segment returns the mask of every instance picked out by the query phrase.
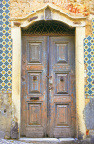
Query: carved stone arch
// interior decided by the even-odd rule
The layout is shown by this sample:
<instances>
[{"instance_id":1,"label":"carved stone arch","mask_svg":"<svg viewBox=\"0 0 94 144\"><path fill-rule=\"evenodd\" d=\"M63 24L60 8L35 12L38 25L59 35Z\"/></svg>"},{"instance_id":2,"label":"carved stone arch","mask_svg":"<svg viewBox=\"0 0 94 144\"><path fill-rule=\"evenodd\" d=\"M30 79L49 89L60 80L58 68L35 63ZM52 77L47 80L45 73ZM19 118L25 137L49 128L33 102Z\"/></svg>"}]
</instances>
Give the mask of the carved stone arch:
<instances>
[{"instance_id":1,"label":"carved stone arch","mask_svg":"<svg viewBox=\"0 0 94 144\"><path fill-rule=\"evenodd\" d=\"M84 89L84 57L83 44L83 40L85 36L85 17L72 17L60 10L56 8L49 4L48 4L44 7L43 7L35 12L33 12L26 16L27 17L17 18L11 19L12 27L11 32L12 30L13 49L13 58L12 77L12 97L13 105L15 108L15 113L13 113L13 117L16 117L18 123L19 131L19 138L20 136L20 132L21 114L21 29L23 28L27 28L31 25L39 21L50 21L48 20L55 21L60 21L60 22L75 28L75 58L76 84L76 108L77 118L76 116L77 122L77 128L76 126L77 132L76 134L78 138L79 136L85 138L86 129L85 124L83 112L85 106Z\"/></svg>"}]
</instances>

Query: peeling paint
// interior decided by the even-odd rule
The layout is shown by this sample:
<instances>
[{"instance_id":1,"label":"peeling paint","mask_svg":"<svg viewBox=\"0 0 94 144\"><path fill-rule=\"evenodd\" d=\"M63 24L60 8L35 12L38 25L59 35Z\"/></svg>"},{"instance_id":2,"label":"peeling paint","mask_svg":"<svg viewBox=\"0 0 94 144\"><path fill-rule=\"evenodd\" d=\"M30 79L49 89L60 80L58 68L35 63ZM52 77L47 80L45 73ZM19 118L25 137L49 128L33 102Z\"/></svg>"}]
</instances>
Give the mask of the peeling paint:
<instances>
[{"instance_id":1,"label":"peeling paint","mask_svg":"<svg viewBox=\"0 0 94 144\"><path fill-rule=\"evenodd\" d=\"M6 138L4 137L10 138L10 134L11 124L11 120L12 114L11 116L12 108L11 103L10 103L12 98L10 97L12 96L11 93L12 92L8 92L4 91L3 94L1 91L0 96L0 138Z\"/></svg>"},{"instance_id":2,"label":"peeling paint","mask_svg":"<svg viewBox=\"0 0 94 144\"><path fill-rule=\"evenodd\" d=\"M12 100L12 113L11 126L11 138L13 138L18 139L19 135L19 131L18 122L18 118L16 116L16 109L14 104Z\"/></svg>"},{"instance_id":3,"label":"peeling paint","mask_svg":"<svg viewBox=\"0 0 94 144\"><path fill-rule=\"evenodd\" d=\"M16 121L15 124L11 129L11 138L19 139L18 138L18 123Z\"/></svg>"},{"instance_id":4,"label":"peeling paint","mask_svg":"<svg viewBox=\"0 0 94 144\"><path fill-rule=\"evenodd\" d=\"M86 100L86 105L84 110L85 118L85 122L87 130L88 129L92 129L90 130L94 129L94 98L89 98L91 99Z\"/></svg>"}]
</instances>

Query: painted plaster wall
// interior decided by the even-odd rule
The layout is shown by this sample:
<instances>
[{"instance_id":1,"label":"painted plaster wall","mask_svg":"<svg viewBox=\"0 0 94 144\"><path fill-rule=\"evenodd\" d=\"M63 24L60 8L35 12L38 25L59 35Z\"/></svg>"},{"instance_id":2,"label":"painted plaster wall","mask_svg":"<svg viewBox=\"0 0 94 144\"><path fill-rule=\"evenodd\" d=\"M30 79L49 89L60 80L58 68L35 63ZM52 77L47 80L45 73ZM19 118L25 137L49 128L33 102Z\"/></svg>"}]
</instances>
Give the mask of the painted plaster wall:
<instances>
[{"instance_id":1,"label":"painted plaster wall","mask_svg":"<svg viewBox=\"0 0 94 144\"><path fill-rule=\"evenodd\" d=\"M77 15L76 16L80 15L82 16L86 16L90 13L93 13L94 11L94 5L93 0L53 0L55 1L51 0L10 0L10 7L11 13L10 11L11 17L20 17L24 16L24 17L32 11L33 12L42 7L47 3L50 3L58 8L59 6L59 9L63 9L63 11L69 15L73 16ZM36 3L37 1L37 5Z\"/></svg>"},{"instance_id":2,"label":"painted plaster wall","mask_svg":"<svg viewBox=\"0 0 94 144\"><path fill-rule=\"evenodd\" d=\"M13 14L17 14L14 16L17 17L19 13L20 18L23 14L24 16L27 14L28 4L26 5L27 2L30 3L30 0L24 0L24 2L23 4L23 0L1 0L0 3L0 13L1 11L0 18L0 90L3 90L1 91L0 92L0 130L2 137L8 136L9 138L11 135L11 128L15 126L15 122L17 122L17 120L16 119L12 127L12 123L13 121L11 117L12 113L11 102L12 76L12 48L11 29L11 24L9 19L10 15L10 4L14 9L14 13L12 10L11 13ZM92 131L94 128L94 97L93 99L94 93L94 20L87 18L86 25L86 37L84 40L84 46L85 58L84 60L86 73L85 82L85 90L86 106L84 110L85 120L87 130L91 129ZM93 1L91 0L90 8L90 12L93 13L92 3ZM25 8L23 13L22 9L27 6L27 8L26 10ZM87 5L88 5L86 1L82 1L83 4L83 2ZM17 6L19 3L19 9L18 6ZM16 13L15 12L15 10L17 10ZM9 124L7 125L7 121ZM6 125L7 127L7 129L6 130ZM20 9L20 14L19 12Z\"/></svg>"},{"instance_id":3,"label":"painted plaster wall","mask_svg":"<svg viewBox=\"0 0 94 144\"><path fill-rule=\"evenodd\" d=\"M3 94L0 90L0 138L10 138L11 129L11 125L12 111L12 105L11 92L6 93L8 92L3 92Z\"/></svg>"}]
</instances>

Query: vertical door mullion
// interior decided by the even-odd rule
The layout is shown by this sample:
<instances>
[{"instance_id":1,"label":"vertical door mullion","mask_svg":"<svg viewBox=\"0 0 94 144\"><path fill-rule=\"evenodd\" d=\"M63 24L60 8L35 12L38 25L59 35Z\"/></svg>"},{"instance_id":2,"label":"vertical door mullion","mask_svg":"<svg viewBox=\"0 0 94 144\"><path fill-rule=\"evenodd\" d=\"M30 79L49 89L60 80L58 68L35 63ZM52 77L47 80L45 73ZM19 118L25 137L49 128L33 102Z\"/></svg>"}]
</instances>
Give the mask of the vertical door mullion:
<instances>
[{"instance_id":1,"label":"vertical door mullion","mask_svg":"<svg viewBox=\"0 0 94 144\"><path fill-rule=\"evenodd\" d=\"M49 133L49 36L47 36L47 137Z\"/></svg>"}]
</instances>

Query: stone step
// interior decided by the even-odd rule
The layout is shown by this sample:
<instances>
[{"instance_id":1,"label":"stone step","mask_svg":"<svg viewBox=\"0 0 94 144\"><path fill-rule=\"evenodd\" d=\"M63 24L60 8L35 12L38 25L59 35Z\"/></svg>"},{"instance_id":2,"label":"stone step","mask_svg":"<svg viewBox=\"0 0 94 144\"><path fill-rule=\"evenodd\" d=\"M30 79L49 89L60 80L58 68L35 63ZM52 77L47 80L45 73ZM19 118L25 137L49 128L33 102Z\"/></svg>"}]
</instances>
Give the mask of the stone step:
<instances>
[{"instance_id":1,"label":"stone step","mask_svg":"<svg viewBox=\"0 0 94 144\"><path fill-rule=\"evenodd\" d=\"M20 138L19 140L26 143L40 144L76 144L76 142L74 138L58 138L60 139L54 138Z\"/></svg>"}]
</instances>

